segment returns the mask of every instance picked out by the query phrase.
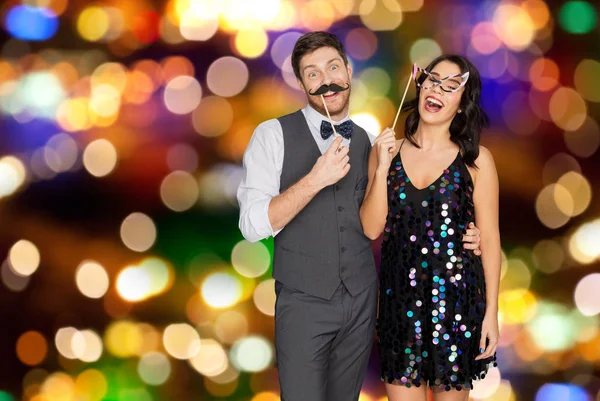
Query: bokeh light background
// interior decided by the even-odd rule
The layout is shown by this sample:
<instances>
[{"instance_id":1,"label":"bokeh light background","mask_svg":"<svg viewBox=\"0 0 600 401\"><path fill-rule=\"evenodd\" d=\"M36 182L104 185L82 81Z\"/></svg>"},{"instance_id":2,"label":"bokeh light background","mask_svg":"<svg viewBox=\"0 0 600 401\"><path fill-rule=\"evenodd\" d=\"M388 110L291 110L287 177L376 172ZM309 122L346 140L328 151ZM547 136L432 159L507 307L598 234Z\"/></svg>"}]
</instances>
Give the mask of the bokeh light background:
<instances>
[{"instance_id":1,"label":"bokeh light background","mask_svg":"<svg viewBox=\"0 0 600 401\"><path fill-rule=\"evenodd\" d=\"M593 1L307 0L95 0L6 0L0 6L3 37L0 49L0 265L0 401L101 401L216 400L279 401L273 342L274 283L271 277L272 240L248 244L238 232L236 190L242 176L241 159L252 132L259 122L298 110L305 103L291 70L290 55L295 40L307 30L331 30L344 41L354 72L351 117L373 134L391 124L412 63L424 66L437 55L452 52L468 56L483 76L483 104L493 123L481 142L493 152L500 176L503 261L500 301L501 343L498 352L499 365L471 392L471 400L516 401L600 401L600 245L599 168L600 69L598 5ZM362 390L361 401L384 401L375 352ZM377 260L380 242L373 244Z\"/></svg>"}]
</instances>

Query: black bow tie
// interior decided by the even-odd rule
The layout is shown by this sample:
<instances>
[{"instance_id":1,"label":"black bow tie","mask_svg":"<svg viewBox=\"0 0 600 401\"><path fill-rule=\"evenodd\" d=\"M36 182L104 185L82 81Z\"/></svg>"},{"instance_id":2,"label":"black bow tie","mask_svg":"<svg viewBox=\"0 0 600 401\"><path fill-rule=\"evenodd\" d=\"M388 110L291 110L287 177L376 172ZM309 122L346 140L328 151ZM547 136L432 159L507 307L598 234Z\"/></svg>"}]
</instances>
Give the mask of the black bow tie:
<instances>
[{"instance_id":1,"label":"black bow tie","mask_svg":"<svg viewBox=\"0 0 600 401\"><path fill-rule=\"evenodd\" d=\"M335 125L336 132L346 139L350 139L352 135L353 131L353 124L351 120L348 120L338 125ZM320 131L321 135L323 139L327 139L333 134L333 130L330 121L322 120Z\"/></svg>"}]
</instances>

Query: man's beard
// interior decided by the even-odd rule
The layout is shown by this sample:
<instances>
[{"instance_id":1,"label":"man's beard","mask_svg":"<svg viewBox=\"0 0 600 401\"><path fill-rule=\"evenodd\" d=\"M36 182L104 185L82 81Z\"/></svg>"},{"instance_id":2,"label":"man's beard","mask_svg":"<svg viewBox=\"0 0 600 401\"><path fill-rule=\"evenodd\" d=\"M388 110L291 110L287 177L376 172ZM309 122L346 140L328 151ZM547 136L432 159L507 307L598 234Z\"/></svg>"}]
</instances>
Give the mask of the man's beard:
<instances>
[{"instance_id":1,"label":"man's beard","mask_svg":"<svg viewBox=\"0 0 600 401\"><path fill-rule=\"evenodd\" d=\"M349 89L342 92L338 92L340 97L342 95L342 101L339 107L334 108L328 104L327 106L328 108L329 114L334 115L341 113L348 105L351 92L351 86ZM322 101L321 96L315 96L309 95L307 90L308 102L310 106L324 116L327 116L327 112L324 106Z\"/></svg>"}]
</instances>

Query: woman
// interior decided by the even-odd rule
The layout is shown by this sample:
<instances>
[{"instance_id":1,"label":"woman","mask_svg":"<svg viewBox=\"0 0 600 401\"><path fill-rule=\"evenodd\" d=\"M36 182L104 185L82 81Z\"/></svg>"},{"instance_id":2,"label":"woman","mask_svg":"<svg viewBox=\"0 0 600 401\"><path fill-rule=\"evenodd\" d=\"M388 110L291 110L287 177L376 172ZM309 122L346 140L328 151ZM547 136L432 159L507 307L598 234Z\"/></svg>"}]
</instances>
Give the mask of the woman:
<instances>
[{"instance_id":1,"label":"woman","mask_svg":"<svg viewBox=\"0 0 600 401\"><path fill-rule=\"evenodd\" d=\"M490 364L495 365L495 353L498 340L498 293L501 259L500 239L498 225L498 180L493 158L487 149L479 145L480 132L488 123L488 118L479 105L481 83L477 69L461 56L443 55L434 60L417 78L417 98L404 108L410 111L405 126L405 139L396 141L393 132L388 128L378 137L370 154L367 193L360 210L361 221L366 235L374 240L384 231L380 275L380 292L378 330L382 375L390 401L426 401L426 386L432 387L435 401L467 400L474 379L483 378ZM480 232L481 257L463 246L461 236L475 219Z\"/></svg>"}]
</instances>

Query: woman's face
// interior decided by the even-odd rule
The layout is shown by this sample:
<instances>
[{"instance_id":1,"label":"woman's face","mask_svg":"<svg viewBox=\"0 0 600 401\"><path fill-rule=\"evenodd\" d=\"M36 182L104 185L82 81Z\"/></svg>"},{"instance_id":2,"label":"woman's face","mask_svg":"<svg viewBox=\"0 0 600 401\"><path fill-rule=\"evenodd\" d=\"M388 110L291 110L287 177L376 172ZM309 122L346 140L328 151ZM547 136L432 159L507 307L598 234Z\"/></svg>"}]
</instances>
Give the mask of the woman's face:
<instances>
[{"instance_id":1,"label":"woman's face","mask_svg":"<svg viewBox=\"0 0 600 401\"><path fill-rule=\"evenodd\" d=\"M426 123L432 125L444 125L451 122L460 108L461 99L465 89L464 86L455 92L445 92L438 84L428 89L421 88L418 108L421 120ZM441 79L452 75L461 74L459 66L449 61L441 61L429 72L434 78ZM444 86L447 88L458 88L462 81L462 77L455 77L445 81ZM425 87L431 86L433 82L429 77L421 84Z\"/></svg>"}]
</instances>

